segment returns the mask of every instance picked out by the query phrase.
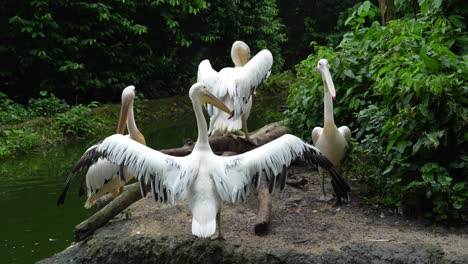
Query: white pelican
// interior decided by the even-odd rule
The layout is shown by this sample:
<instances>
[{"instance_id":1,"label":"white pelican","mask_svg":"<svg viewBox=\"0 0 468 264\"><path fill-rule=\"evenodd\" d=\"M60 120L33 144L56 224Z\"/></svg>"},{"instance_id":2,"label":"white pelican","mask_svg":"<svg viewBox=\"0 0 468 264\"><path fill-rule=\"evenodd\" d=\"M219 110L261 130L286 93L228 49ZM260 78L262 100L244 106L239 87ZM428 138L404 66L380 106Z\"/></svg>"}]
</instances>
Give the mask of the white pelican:
<instances>
[{"instance_id":1,"label":"white pelican","mask_svg":"<svg viewBox=\"0 0 468 264\"><path fill-rule=\"evenodd\" d=\"M124 166L118 166L104 159L100 158L96 163L90 166L84 179L86 182L88 198L84 206L86 208L91 208L100 197L108 193L112 193L116 197L121 193L126 182L133 178L133 175L129 174ZM134 117L133 106L135 95L135 86L127 86L122 93L121 109L119 121L116 133L123 134L127 125L129 134L125 136L142 144L146 144L145 139L141 132L137 128ZM64 189L57 202L57 206L64 203L66 193L74 177L68 177L65 183ZM84 193L82 181L80 188L80 196Z\"/></svg>"},{"instance_id":2,"label":"white pelican","mask_svg":"<svg viewBox=\"0 0 468 264\"><path fill-rule=\"evenodd\" d=\"M318 63L317 67L321 74L323 79L324 89L324 127L315 127L312 132L312 137L314 145L332 162L335 167L340 167L341 163L345 156L346 151L348 147L348 143L351 139L351 134L350 129L346 126L342 126L337 128L334 122L333 111L333 105L332 98L335 99L336 97L335 87L330 74L328 62L326 59L320 59ZM319 172L321 179L321 186L322 194L320 198L322 200L327 200L330 198L325 195L324 178L324 173L323 169L319 167ZM341 197L337 194L337 204L341 203Z\"/></svg>"},{"instance_id":3,"label":"white pelican","mask_svg":"<svg viewBox=\"0 0 468 264\"><path fill-rule=\"evenodd\" d=\"M245 199L249 192L254 179L258 182L258 175L263 172L270 180L271 189L278 178L283 188L286 178L286 167L297 158L302 158L319 165L329 172L332 176L332 182L338 193L345 193L349 188L348 184L334 169L331 163L314 147L291 135L285 135L271 142L244 154L232 156L218 156L213 153L209 144L207 129L207 125L202 112L202 104L209 103L228 113L229 109L218 99L211 94L205 84L196 83L191 88L189 93L195 113L198 130L198 136L194 149L190 155L183 157L170 156L157 151L117 134L109 137L87 150L72 171L72 174L91 165L102 156L114 163L128 166L129 170L136 173L141 185L143 197L146 193L146 183L151 183L153 199L173 202L180 199L189 199L192 216L192 234L199 237L209 237L215 234L217 222L219 224L217 238L222 238L220 224L221 202L225 201L234 203Z\"/></svg>"},{"instance_id":4,"label":"white pelican","mask_svg":"<svg viewBox=\"0 0 468 264\"><path fill-rule=\"evenodd\" d=\"M210 116L210 122L209 135L221 135L243 129L247 142L256 143L250 139L247 125L247 121L252 105L252 95L255 91L270 75L273 59L271 52L266 49L261 51L249 61L250 55L250 50L247 44L241 41L235 41L231 50L231 57L236 68L227 67L218 72L215 71L208 60L204 60L199 64L197 78L197 82L202 82L208 85L211 92L223 101L228 108L233 109L234 113L234 118L229 118L230 115L208 105L207 110Z\"/></svg>"}]
</instances>

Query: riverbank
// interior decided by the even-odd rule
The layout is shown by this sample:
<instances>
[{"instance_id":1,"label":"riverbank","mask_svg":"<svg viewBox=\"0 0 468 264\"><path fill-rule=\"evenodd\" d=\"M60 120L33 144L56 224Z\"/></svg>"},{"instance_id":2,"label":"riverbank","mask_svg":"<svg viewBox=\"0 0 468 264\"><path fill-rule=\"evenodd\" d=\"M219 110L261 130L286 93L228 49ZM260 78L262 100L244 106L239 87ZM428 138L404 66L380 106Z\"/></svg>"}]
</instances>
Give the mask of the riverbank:
<instances>
[{"instance_id":1,"label":"riverbank","mask_svg":"<svg viewBox=\"0 0 468 264\"><path fill-rule=\"evenodd\" d=\"M310 182L301 188L286 187L283 192L275 191L273 195L272 223L270 233L264 236L255 236L253 230L258 200L252 195L245 204L224 204L222 214L222 227L226 241L212 241L208 239L198 239L191 236L191 217L186 203L179 203L173 206L154 202L151 197L138 201L127 210L126 217L121 215L96 232L92 237L85 241L73 244L64 251L38 263L244 263L248 262L255 263L468 263L468 227L445 228L391 213L387 211L377 211L368 207L358 193L353 193L351 202L341 207L332 207L333 202L322 202L318 200L320 187L316 171L305 167L301 164L297 164L290 169L289 177L296 180L304 179Z\"/></svg>"},{"instance_id":2,"label":"riverbank","mask_svg":"<svg viewBox=\"0 0 468 264\"><path fill-rule=\"evenodd\" d=\"M16 146L13 152L0 155L0 158L8 158L21 155L27 151L43 151L61 144L66 144L74 141L78 139L91 142L98 140L104 135L109 135L115 132L120 111L120 104L103 104L96 107L90 108L89 113L83 113L84 116L80 117L88 128L90 131L69 131L61 129L60 124L61 121L55 116L49 117L37 117L19 124L0 126L0 133L6 142ZM180 95L168 98L149 100L143 100L137 99L135 103L135 114L137 123L142 123L148 120L156 121L170 119L185 111L190 111L192 107L186 96ZM69 118L70 126L80 126L79 120L75 120L73 116ZM75 116L82 115L77 113Z\"/></svg>"},{"instance_id":3,"label":"riverbank","mask_svg":"<svg viewBox=\"0 0 468 264\"><path fill-rule=\"evenodd\" d=\"M88 105L69 106L52 95L36 100L41 107L37 114L48 114L45 116L37 116L20 123L8 124L0 124L0 160L20 156L27 152L47 150L62 144L67 144L74 141L80 140L90 144L106 135L114 134L116 128L120 111L120 104L101 104L94 102ZM189 98L184 94L171 97L158 99L142 99L137 96L134 103L137 125L148 121L155 122L170 120L182 113L188 111L192 111L192 106ZM253 100L261 102L265 99L274 97L284 102L290 85L296 77L289 71L271 76L262 86ZM10 102L10 105L14 105L24 112L29 112L23 106ZM69 107L68 111L54 114L54 110ZM15 115L22 111L3 112L8 115ZM256 105L252 111L262 110L261 106ZM30 113L23 118L29 118Z\"/></svg>"}]
</instances>

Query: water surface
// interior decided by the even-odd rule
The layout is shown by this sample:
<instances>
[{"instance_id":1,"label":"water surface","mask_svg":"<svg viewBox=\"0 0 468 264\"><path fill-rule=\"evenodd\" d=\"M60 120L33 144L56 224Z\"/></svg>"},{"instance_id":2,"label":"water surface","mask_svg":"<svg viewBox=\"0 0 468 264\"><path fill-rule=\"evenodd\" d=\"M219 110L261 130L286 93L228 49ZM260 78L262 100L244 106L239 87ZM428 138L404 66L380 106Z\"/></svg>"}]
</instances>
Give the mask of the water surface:
<instances>
[{"instance_id":1,"label":"water surface","mask_svg":"<svg viewBox=\"0 0 468 264\"><path fill-rule=\"evenodd\" d=\"M79 181L73 182L63 207L58 208L55 204L67 176L74 164L88 147L94 143L88 140L55 147L47 151L32 153L0 162L0 263L32 263L52 255L66 248L73 240L73 228L96 211L94 209L88 210L82 208L86 198L78 198ZM145 136L148 146L157 149L173 148L183 146L183 139L190 138L196 141L196 122L192 111L188 111L168 120L155 120L137 124ZM249 129L253 131L268 123L278 120L279 99L272 98L254 102L254 108L249 119Z\"/></svg>"}]
</instances>

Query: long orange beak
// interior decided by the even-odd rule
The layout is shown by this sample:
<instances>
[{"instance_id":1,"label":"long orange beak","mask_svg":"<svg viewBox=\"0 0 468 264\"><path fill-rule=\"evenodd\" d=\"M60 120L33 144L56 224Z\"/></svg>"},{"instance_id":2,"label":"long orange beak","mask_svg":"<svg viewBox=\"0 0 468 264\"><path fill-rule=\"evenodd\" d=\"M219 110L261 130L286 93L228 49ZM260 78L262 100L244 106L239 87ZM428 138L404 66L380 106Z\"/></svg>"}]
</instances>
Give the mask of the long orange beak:
<instances>
[{"instance_id":1,"label":"long orange beak","mask_svg":"<svg viewBox=\"0 0 468 264\"><path fill-rule=\"evenodd\" d=\"M201 95L201 103L203 104L207 103L212 105L216 107L230 115L230 119L234 114L234 112L230 110L229 109L222 101L215 96L209 92L206 91L206 92Z\"/></svg>"},{"instance_id":2,"label":"long orange beak","mask_svg":"<svg viewBox=\"0 0 468 264\"><path fill-rule=\"evenodd\" d=\"M329 70L328 65L322 65L319 69L322 75L326 89L329 91L333 99L337 98L336 97L336 93L333 81Z\"/></svg>"},{"instance_id":3,"label":"long orange beak","mask_svg":"<svg viewBox=\"0 0 468 264\"><path fill-rule=\"evenodd\" d=\"M120 114L119 121L117 128L117 133L120 134L124 134L126 126L128 115L129 104L128 102L124 102L121 106L121 110Z\"/></svg>"}]
</instances>

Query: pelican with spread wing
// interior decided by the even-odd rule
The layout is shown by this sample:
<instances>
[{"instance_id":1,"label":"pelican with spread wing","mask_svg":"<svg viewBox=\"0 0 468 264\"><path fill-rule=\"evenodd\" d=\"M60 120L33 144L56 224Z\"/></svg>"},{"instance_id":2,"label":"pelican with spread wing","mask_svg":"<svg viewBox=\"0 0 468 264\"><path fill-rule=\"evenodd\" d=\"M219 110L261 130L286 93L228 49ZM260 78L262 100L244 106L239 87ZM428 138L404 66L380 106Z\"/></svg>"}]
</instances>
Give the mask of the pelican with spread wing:
<instances>
[{"instance_id":1,"label":"pelican with spread wing","mask_svg":"<svg viewBox=\"0 0 468 264\"><path fill-rule=\"evenodd\" d=\"M108 193L112 193L116 197L121 193L126 182L133 178L132 174L128 173L127 168L122 166L118 166L100 157L96 163L90 166L84 179L86 183L88 198L84 206L86 208L91 208L99 198ZM145 139L141 132L137 128L134 117L133 107L135 95L135 86L127 86L122 93L121 109L119 121L116 133L123 134L127 125L129 134L124 137L126 137L142 144L145 144ZM70 175L73 177L68 177L65 183L64 189L57 202L57 205L62 205L64 202L66 194L75 175ZM84 192L83 181L80 187L80 197Z\"/></svg>"},{"instance_id":2,"label":"pelican with spread wing","mask_svg":"<svg viewBox=\"0 0 468 264\"><path fill-rule=\"evenodd\" d=\"M231 50L231 57L235 65L235 68L230 67L224 68L217 73L212 67L209 60L204 60L199 64L197 76L197 81L207 84L211 92L223 101L227 107L234 110L234 117L232 118L227 114L215 108L208 106L207 110L210 117L210 122L209 135L222 135L242 129L248 142L255 143L250 137L247 126L247 121L252 105L252 95L256 90L270 75L273 59L271 52L266 49L262 50L250 60L250 50L247 44L241 41L235 41Z\"/></svg>"},{"instance_id":3,"label":"pelican with spread wing","mask_svg":"<svg viewBox=\"0 0 468 264\"><path fill-rule=\"evenodd\" d=\"M312 137L314 145L338 168L341 164L348 148L348 143L351 139L351 130L346 126L342 126L338 128L335 124L333 114L333 101L336 97L336 93L329 69L329 65L327 59L321 59L318 63L317 67L322 75L324 87L324 127L315 127L312 132ZM329 199L325 193L324 180L324 170L319 166L319 172L321 179L321 189L322 193L320 199L325 200ZM341 204L341 196L337 195L336 203ZM349 196L346 197L349 201Z\"/></svg>"},{"instance_id":4,"label":"pelican with spread wing","mask_svg":"<svg viewBox=\"0 0 468 264\"><path fill-rule=\"evenodd\" d=\"M215 234L218 223L218 238L222 238L220 219L222 201L234 203L245 200L250 191L254 181L260 182L258 176L264 174L269 180L272 188L277 180L284 187L286 176L286 169L292 161L298 158L302 158L327 170L332 176L332 185L338 193L346 193L349 188L348 184L335 170L326 157L321 154L319 150L292 135L285 135L271 142L246 153L228 157L215 155L210 147L208 138L207 125L202 112L202 104L208 103L229 114L229 109L218 99L208 91L207 85L200 83L196 83L191 88L189 93L195 113L198 130L198 136L194 149L190 155L183 157L170 156L157 151L117 134L109 137L87 150L70 174L72 175L82 169L86 169L100 158L104 157L114 163L126 165L130 171L135 172L140 182L142 193L144 197L147 191L146 186L150 183L153 199L172 202L185 199L189 199L192 216L192 234L201 237L209 237Z\"/></svg>"}]
</instances>

